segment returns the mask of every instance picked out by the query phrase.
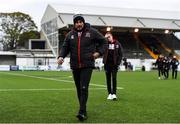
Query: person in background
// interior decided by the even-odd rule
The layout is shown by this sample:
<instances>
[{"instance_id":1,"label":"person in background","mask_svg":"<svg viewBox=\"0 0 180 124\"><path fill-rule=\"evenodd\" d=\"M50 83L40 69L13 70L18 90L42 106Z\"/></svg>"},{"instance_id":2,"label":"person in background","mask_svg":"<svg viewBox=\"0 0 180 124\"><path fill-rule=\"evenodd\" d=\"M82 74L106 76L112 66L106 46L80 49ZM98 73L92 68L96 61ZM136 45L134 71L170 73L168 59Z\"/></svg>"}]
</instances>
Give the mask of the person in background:
<instances>
[{"instance_id":1,"label":"person in background","mask_svg":"<svg viewBox=\"0 0 180 124\"><path fill-rule=\"evenodd\" d=\"M86 106L88 98L88 89L91 77L92 71L95 66L95 61L98 57L103 55L105 47L107 46L107 41L103 35L95 29L90 26L90 24L86 23L84 17L80 14L75 14L73 18L74 26L72 30L68 33L65 39L61 49L60 54L57 61L58 64L62 64L64 62L64 58L70 53L70 65L75 83L79 102L79 109L78 113L76 117L81 121L87 119L87 113Z\"/></svg>"},{"instance_id":2,"label":"person in background","mask_svg":"<svg viewBox=\"0 0 180 124\"><path fill-rule=\"evenodd\" d=\"M107 37L108 43L108 47L105 51L105 53L103 57L104 69L105 69L106 79L108 94L108 95L107 99L112 100L116 100L117 98L116 94L117 84L117 76L118 66L120 65L122 58L123 54L122 53L122 47L120 43L116 40L113 37L112 33L108 32L105 35L106 39Z\"/></svg>"},{"instance_id":3,"label":"person in background","mask_svg":"<svg viewBox=\"0 0 180 124\"><path fill-rule=\"evenodd\" d=\"M170 64L171 62L169 57L164 57L163 62L163 69L164 75L164 79L168 79L169 75Z\"/></svg>"},{"instance_id":4,"label":"person in background","mask_svg":"<svg viewBox=\"0 0 180 124\"><path fill-rule=\"evenodd\" d=\"M123 58L123 65L125 66L125 70L129 69L128 68L128 65L127 58Z\"/></svg>"},{"instance_id":5,"label":"person in background","mask_svg":"<svg viewBox=\"0 0 180 124\"><path fill-rule=\"evenodd\" d=\"M158 73L158 79L164 78L163 77L163 73L164 75L163 68L163 60L164 56L163 55L159 55L155 63L156 67L157 65Z\"/></svg>"},{"instance_id":6,"label":"person in background","mask_svg":"<svg viewBox=\"0 0 180 124\"><path fill-rule=\"evenodd\" d=\"M179 62L177 58L175 57L177 56L173 56L173 57L171 61L172 71L172 79L177 79L177 74Z\"/></svg>"}]
</instances>

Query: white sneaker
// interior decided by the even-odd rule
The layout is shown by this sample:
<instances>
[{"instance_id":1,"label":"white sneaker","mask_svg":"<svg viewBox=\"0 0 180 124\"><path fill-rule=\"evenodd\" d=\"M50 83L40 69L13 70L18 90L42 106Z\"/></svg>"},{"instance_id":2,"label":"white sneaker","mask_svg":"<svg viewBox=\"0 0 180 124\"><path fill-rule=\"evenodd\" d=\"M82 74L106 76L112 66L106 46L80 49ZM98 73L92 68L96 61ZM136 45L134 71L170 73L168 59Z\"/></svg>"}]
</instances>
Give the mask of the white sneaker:
<instances>
[{"instance_id":1,"label":"white sneaker","mask_svg":"<svg viewBox=\"0 0 180 124\"><path fill-rule=\"evenodd\" d=\"M107 98L108 100L112 100L113 98L112 99L112 94L109 94Z\"/></svg>"},{"instance_id":2,"label":"white sneaker","mask_svg":"<svg viewBox=\"0 0 180 124\"><path fill-rule=\"evenodd\" d=\"M114 93L112 96L113 101L114 100L118 99L117 98L117 97Z\"/></svg>"}]
</instances>

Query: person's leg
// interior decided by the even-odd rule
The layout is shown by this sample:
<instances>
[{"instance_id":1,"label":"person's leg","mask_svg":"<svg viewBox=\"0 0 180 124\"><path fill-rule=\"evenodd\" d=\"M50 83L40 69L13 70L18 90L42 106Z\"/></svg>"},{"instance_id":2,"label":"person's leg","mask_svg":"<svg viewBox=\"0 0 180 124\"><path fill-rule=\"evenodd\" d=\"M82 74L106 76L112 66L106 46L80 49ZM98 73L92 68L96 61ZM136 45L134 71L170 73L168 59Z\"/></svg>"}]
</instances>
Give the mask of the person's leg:
<instances>
[{"instance_id":1,"label":"person's leg","mask_svg":"<svg viewBox=\"0 0 180 124\"><path fill-rule=\"evenodd\" d=\"M106 72L106 80L107 86L108 94L111 94L111 72L106 71L105 74Z\"/></svg>"},{"instance_id":2,"label":"person's leg","mask_svg":"<svg viewBox=\"0 0 180 124\"><path fill-rule=\"evenodd\" d=\"M172 71L172 79L174 79L175 70L173 68Z\"/></svg>"},{"instance_id":3,"label":"person's leg","mask_svg":"<svg viewBox=\"0 0 180 124\"><path fill-rule=\"evenodd\" d=\"M167 70L165 68L164 73L165 80L167 77Z\"/></svg>"},{"instance_id":4,"label":"person's leg","mask_svg":"<svg viewBox=\"0 0 180 124\"><path fill-rule=\"evenodd\" d=\"M117 74L118 68L117 67L113 67L112 74L112 90L113 94L112 92L113 96L112 94L112 99L115 100L117 99L116 93L117 87Z\"/></svg>"},{"instance_id":5,"label":"person's leg","mask_svg":"<svg viewBox=\"0 0 180 124\"><path fill-rule=\"evenodd\" d=\"M158 76L161 77L161 70L162 69L158 68Z\"/></svg>"},{"instance_id":6,"label":"person's leg","mask_svg":"<svg viewBox=\"0 0 180 124\"><path fill-rule=\"evenodd\" d=\"M161 68L161 74L164 80L165 74L165 69L163 68Z\"/></svg>"},{"instance_id":7,"label":"person's leg","mask_svg":"<svg viewBox=\"0 0 180 124\"><path fill-rule=\"evenodd\" d=\"M106 78L106 82L107 86L108 94L112 94L111 87L111 72L110 68L106 65L105 66L105 70Z\"/></svg>"},{"instance_id":8,"label":"person's leg","mask_svg":"<svg viewBox=\"0 0 180 124\"><path fill-rule=\"evenodd\" d=\"M112 90L113 94L116 94L117 80L117 70L113 70L112 73L112 83L113 85Z\"/></svg>"},{"instance_id":9,"label":"person's leg","mask_svg":"<svg viewBox=\"0 0 180 124\"><path fill-rule=\"evenodd\" d=\"M177 79L177 69L175 69L175 79Z\"/></svg>"},{"instance_id":10,"label":"person's leg","mask_svg":"<svg viewBox=\"0 0 180 124\"><path fill-rule=\"evenodd\" d=\"M80 70L78 69L76 69L72 71L74 80L75 82L77 94L79 102L80 105L80 96L81 92L80 87Z\"/></svg>"},{"instance_id":11,"label":"person's leg","mask_svg":"<svg viewBox=\"0 0 180 124\"><path fill-rule=\"evenodd\" d=\"M92 68L83 68L82 70L81 68L80 81L80 88L81 92L80 99L80 109L79 113L86 114L86 105L88 97L88 89L92 73Z\"/></svg>"},{"instance_id":12,"label":"person's leg","mask_svg":"<svg viewBox=\"0 0 180 124\"><path fill-rule=\"evenodd\" d=\"M169 68L167 71L167 80L169 76Z\"/></svg>"}]
</instances>

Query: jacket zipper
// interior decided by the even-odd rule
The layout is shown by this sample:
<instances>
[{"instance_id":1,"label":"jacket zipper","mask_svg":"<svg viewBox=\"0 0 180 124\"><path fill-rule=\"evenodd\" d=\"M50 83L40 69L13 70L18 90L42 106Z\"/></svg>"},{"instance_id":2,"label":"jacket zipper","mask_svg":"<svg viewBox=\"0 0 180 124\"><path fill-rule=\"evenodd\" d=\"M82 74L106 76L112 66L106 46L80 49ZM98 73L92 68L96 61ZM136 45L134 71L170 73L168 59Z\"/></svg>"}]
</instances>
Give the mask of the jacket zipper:
<instances>
[{"instance_id":1,"label":"jacket zipper","mask_svg":"<svg viewBox=\"0 0 180 124\"><path fill-rule=\"evenodd\" d=\"M82 32L78 32L78 61L79 67L81 67L81 63L80 52L81 52L80 48L81 36Z\"/></svg>"}]
</instances>

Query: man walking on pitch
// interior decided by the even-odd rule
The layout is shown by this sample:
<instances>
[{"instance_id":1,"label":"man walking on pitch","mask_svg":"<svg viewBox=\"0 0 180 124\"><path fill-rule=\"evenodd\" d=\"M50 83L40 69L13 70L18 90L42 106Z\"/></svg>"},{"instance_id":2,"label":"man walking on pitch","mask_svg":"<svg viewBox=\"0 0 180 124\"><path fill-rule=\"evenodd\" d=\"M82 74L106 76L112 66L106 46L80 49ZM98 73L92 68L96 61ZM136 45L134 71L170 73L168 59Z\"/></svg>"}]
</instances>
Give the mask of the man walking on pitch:
<instances>
[{"instance_id":1,"label":"man walking on pitch","mask_svg":"<svg viewBox=\"0 0 180 124\"><path fill-rule=\"evenodd\" d=\"M77 91L77 94L79 102L79 109L78 113L76 117L81 121L87 119L86 102L87 104L88 94L88 90L89 84L91 77L92 71L94 67L95 59L99 58L98 57L103 55L104 51L104 47L108 46L107 45L107 42L103 35L100 33L95 29L90 26L90 24L86 23L85 22L84 17L80 14L76 14L78 15L74 15L73 19L74 25L73 29L67 34L60 52L60 55L57 61L58 64L62 64L64 62L64 58L70 53L70 64Z\"/></svg>"}]
</instances>

